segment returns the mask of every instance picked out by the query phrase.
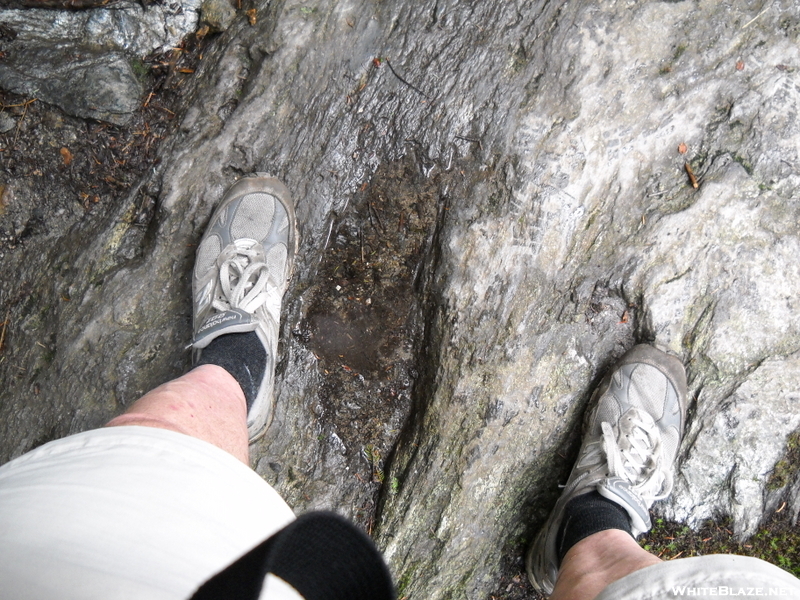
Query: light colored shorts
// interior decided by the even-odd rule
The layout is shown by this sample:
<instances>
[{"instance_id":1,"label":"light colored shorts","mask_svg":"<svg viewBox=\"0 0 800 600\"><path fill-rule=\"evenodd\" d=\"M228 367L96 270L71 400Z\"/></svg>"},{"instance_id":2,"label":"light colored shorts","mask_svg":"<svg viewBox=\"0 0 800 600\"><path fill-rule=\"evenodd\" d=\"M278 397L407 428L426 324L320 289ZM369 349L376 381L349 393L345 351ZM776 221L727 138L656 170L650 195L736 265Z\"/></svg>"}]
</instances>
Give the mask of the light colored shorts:
<instances>
[{"instance_id":1,"label":"light colored shorts","mask_svg":"<svg viewBox=\"0 0 800 600\"><path fill-rule=\"evenodd\" d=\"M740 599L769 597L774 598L800 598L800 581L789 573L771 564L756 558L730 555L709 555L705 556L666 561L635 572L609 585L595 600L645 600L704 597L735 597Z\"/></svg>"},{"instance_id":2,"label":"light colored shorts","mask_svg":"<svg viewBox=\"0 0 800 600\"><path fill-rule=\"evenodd\" d=\"M253 471L227 453L203 441L166 430L143 427L115 427L95 430L54 441L0 467L0 598L50 600L184 599L190 597L199 585L294 519L292 511L274 490ZM800 597L800 581L784 571L757 559L724 554L663 562L631 574L606 588L596 600L643 600L703 596ZM261 598L299 598L295 591L279 579L269 576Z\"/></svg>"},{"instance_id":3,"label":"light colored shorts","mask_svg":"<svg viewBox=\"0 0 800 600\"><path fill-rule=\"evenodd\" d=\"M184 599L190 596L200 584L294 519L294 513L271 486L244 464L215 446L182 434L155 428L130 426L99 429L53 441L0 467L0 598L50 600Z\"/></svg>"}]
</instances>

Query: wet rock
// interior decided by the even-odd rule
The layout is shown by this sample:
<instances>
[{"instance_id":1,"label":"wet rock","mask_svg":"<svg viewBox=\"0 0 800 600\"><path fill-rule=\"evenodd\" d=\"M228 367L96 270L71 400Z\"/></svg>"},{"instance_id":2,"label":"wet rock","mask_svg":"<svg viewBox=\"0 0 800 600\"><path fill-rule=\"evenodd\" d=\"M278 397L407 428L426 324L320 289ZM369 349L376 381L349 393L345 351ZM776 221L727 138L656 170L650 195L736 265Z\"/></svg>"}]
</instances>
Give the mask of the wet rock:
<instances>
[{"instance_id":1,"label":"wet rock","mask_svg":"<svg viewBox=\"0 0 800 600\"><path fill-rule=\"evenodd\" d=\"M12 130L16 125L16 121L11 117L5 113L0 113L0 133L6 133Z\"/></svg>"},{"instance_id":2,"label":"wet rock","mask_svg":"<svg viewBox=\"0 0 800 600\"><path fill-rule=\"evenodd\" d=\"M0 85L9 91L41 100L58 106L71 115L105 121L116 124L124 124L130 119L132 112L139 107L142 93L141 84L132 70L128 57L121 53L104 50L100 51L72 45L36 45L30 44L15 51L0 63Z\"/></svg>"},{"instance_id":3,"label":"wet rock","mask_svg":"<svg viewBox=\"0 0 800 600\"><path fill-rule=\"evenodd\" d=\"M208 25L212 31L221 32L227 30L235 18L236 12L228 0L203 0L201 7L202 22Z\"/></svg>"},{"instance_id":4,"label":"wet rock","mask_svg":"<svg viewBox=\"0 0 800 600\"><path fill-rule=\"evenodd\" d=\"M149 5L145 10L139 2L119 2L107 7L77 11L42 10L38 9L12 10L0 10L0 23L12 31L19 40L26 43L64 42L69 41L114 50L124 51L140 58L155 51L163 51L180 44L181 40L197 28L200 0L168 0Z\"/></svg>"},{"instance_id":5,"label":"wet rock","mask_svg":"<svg viewBox=\"0 0 800 600\"><path fill-rule=\"evenodd\" d=\"M285 300L274 424L252 451L256 469L300 510L329 507L360 520L383 548L404 595L415 598L486 597L495 588L502 560L515 563L554 503L577 450L579 423L594 386L619 355L636 342L656 340L680 354L687 366L692 400L674 496L655 510L694 523L708 515L729 514L742 536L783 500L796 512L800 487L796 471L774 478L797 424L800 378L798 184L800 9L789 1L758 8L743 0L730 3L501 2L496 3L323 1L273 4L253 27L237 19L208 59L178 132L163 145L160 165L92 230L78 230L42 264L61 264L58 274L24 271L27 289L3 292L9 319L0 418L4 459L55 436L101 424L152 386L188 367L189 285L193 249L223 189L244 172L269 171L284 180L295 195L303 239L293 286ZM360 290L327 306L317 302L321 282L364 285L370 242L402 243L398 233L417 214L419 248L408 254L406 287L409 315L393 306L388 293L368 305ZM400 333L390 343L350 344L329 334L344 313L354 336L371 336L382 313ZM341 346L356 360L364 381L329 377ZM156 201L145 235L134 236L132 215L148 197ZM401 173L407 184L384 187L386 173ZM390 386L380 369L400 361ZM698 178L696 189L686 175L687 162Z\"/></svg>"},{"instance_id":6,"label":"wet rock","mask_svg":"<svg viewBox=\"0 0 800 600\"><path fill-rule=\"evenodd\" d=\"M182 38L195 30L198 18L199 0L175 0L143 9L140 3L121 3L110 7L79 11L65 11L32 9L18 10L0 10L0 21L3 25L3 58L0 62L0 85L3 89L55 104L71 115L119 124L126 122L141 103L141 87L131 66L132 61L179 44Z\"/></svg>"}]
</instances>

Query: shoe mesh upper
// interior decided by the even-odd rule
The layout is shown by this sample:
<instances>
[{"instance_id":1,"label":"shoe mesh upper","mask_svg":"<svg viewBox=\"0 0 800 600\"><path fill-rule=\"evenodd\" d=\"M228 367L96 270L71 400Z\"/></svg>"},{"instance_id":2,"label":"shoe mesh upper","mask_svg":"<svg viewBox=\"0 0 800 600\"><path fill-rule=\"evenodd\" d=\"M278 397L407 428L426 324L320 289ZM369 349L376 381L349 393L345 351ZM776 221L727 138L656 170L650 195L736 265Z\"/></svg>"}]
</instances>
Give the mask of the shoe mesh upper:
<instances>
[{"instance_id":1,"label":"shoe mesh upper","mask_svg":"<svg viewBox=\"0 0 800 600\"><path fill-rule=\"evenodd\" d=\"M195 267L195 272L198 277L204 276L215 264L218 256L222 249L220 237L216 235L209 235L201 244L197 251Z\"/></svg>"},{"instance_id":2,"label":"shoe mesh upper","mask_svg":"<svg viewBox=\"0 0 800 600\"><path fill-rule=\"evenodd\" d=\"M616 423L621 415L620 401L615 398L613 402L604 402L599 404L597 413L594 420L595 426L594 434L599 433L599 424L602 422Z\"/></svg>"},{"instance_id":3,"label":"shoe mesh upper","mask_svg":"<svg viewBox=\"0 0 800 600\"><path fill-rule=\"evenodd\" d=\"M599 434L601 421L616 424L624 411L622 403L617 395L621 393L626 399L626 405L636 407L651 415L657 424L664 416L666 408L670 400L669 396L674 394L668 381L655 367L645 364L637 364L628 375L627 382L628 386L627 390L622 390L625 380L619 371L614 374L611 387L608 392L613 397L613 401L609 398L599 404L597 413L593 421L593 433ZM680 437L679 432L672 427L668 427L661 432L663 451L669 456L675 456ZM672 397L673 403L677 407L677 400Z\"/></svg>"},{"instance_id":4,"label":"shoe mesh upper","mask_svg":"<svg viewBox=\"0 0 800 600\"><path fill-rule=\"evenodd\" d=\"M631 381L631 390L630 397L635 398L647 413L651 415L657 424L665 417L668 405L678 409L677 399L670 383L655 367L645 364L639 364L630 375ZM665 424L661 423L661 436L662 450L666 456L674 457L677 451L680 435L678 431L672 427L663 428Z\"/></svg>"},{"instance_id":5,"label":"shoe mesh upper","mask_svg":"<svg viewBox=\"0 0 800 600\"><path fill-rule=\"evenodd\" d=\"M678 431L672 427L662 432L661 438L663 450L668 456L675 456L680 442L680 435Z\"/></svg>"},{"instance_id":6,"label":"shoe mesh upper","mask_svg":"<svg viewBox=\"0 0 800 600\"><path fill-rule=\"evenodd\" d=\"M242 199L233 218L230 229L233 239L247 238L255 240L262 240L267 237L272 226L275 209L275 201L272 195L264 193L252 193Z\"/></svg>"},{"instance_id":7,"label":"shoe mesh upper","mask_svg":"<svg viewBox=\"0 0 800 600\"><path fill-rule=\"evenodd\" d=\"M281 244L277 244L270 248L265 258L268 273L278 285L286 279L287 275L285 271L287 263L287 249L285 245Z\"/></svg>"},{"instance_id":8,"label":"shoe mesh upper","mask_svg":"<svg viewBox=\"0 0 800 600\"><path fill-rule=\"evenodd\" d=\"M665 377L661 376L655 368L649 365L644 364L636 366L630 375L630 396L638 400L641 407L653 417L654 421L658 421L663 417L665 406L665 400L669 383Z\"/></svg>"}]
</instances>

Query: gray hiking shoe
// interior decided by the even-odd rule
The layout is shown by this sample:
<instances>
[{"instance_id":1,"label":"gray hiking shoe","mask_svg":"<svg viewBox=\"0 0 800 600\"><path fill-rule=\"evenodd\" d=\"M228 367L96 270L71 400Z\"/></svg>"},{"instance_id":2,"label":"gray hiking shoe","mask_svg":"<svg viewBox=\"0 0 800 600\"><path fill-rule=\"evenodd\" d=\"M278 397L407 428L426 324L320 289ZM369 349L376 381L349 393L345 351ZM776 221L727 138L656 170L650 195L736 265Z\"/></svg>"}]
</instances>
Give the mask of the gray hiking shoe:
<instances>
[{"instance_id":1,"label":"gray hiking shoe","mask_svg":"<svg viewBox=\"0 0 800 600\"><path fill-rule=\"evenodd\" d=\"M267 353L267 365L257 395L248 410L248 432L251 442L263 433L271 420L273 404L273 384L282 299L292 273L297 241L294 207L288 189L277 180L260 173L240 179L227 190L198 247L193 278L194 317L193 322L194 335L193 348L195 364L203 349L219 336L231 333L256 332Z\"/></svg>"},{"instance_id":2,"label":"gray hiking shoe","mask_svg":"<svg viewBox=\"0 0 800 600\"><path fill-rule=\"evenodd\" d=\"M551 595L559 570L556 542L567 503L577 496L594 491L624 508L630 517L634 537L652 528L648 510L655 501L665 498L671 493L673 485L673 467L682 436L687 404L687 389L685 371L679 359L648 345L638 345L625 354L595 392L591 402L597 401L585 421L583 442L578 457L562 493L544 526L537 536L526 557L526 566L529 579L538 593Z\"/></svg>"}]
</instances>

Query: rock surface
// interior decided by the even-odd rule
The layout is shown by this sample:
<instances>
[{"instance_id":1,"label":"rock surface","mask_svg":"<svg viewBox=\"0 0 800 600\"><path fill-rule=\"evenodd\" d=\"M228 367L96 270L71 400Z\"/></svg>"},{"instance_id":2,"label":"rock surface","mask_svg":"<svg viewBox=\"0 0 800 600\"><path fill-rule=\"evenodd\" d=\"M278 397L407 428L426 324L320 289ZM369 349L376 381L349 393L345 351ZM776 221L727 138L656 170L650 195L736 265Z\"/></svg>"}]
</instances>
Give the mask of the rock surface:
<instances>
[{"instance_id":1,"label":"rock surface","mask_svg":"<svg viewBox=\"0 0 800 600\"><path fill-rule=\"evenodd\" d=\"M153 385L187 367L192 251L222 190L244 172L269 170L294 190L303 239L294 285L286 296L274 424L253 450L254 465L299 510L331 506L365 524L383 548L404 595L410 598L484 598L495 589L501 562L516 561L557 497L577 448L579 422L593 387L617 357L637 341L655 340L683 356L693 398L673 497L655 510L693 523L728 513L743 537L784 500L800 512L800 482L796 468L776 479L775 470L800 422L799 250L800 8L789 0L769 2L507 2L503 3L287 1L263 4L255 27L239 19L206 57L179 131L162 146L162 161L100 225L30 238L25 250L36 267L10 256L29 283L26 294L3 280L2 302L9 315L0 408L3 460L60 435L100 425ZM368 356L343 346L353 360L339 364L332 334L347 325L368 341L378 328L392 329ZM149 201L157 208L143 223L132 218ZM395 295L371 287L397 279ZM686 164L697 174L697 190L689 183Z\"/></svg>"},{"instance_id":2,"label":"rock surface","mask_svg":"<svg viewBox=\"0 0 800 600\"><path fill-rule=\"evenodd\" d=\"M208 25L214 31L220 32L228 29L235 18L236 12L227 0L203 0L201 7L201 14L202 22Z\"/></svg>"},{"instance_id":3,"label":"rock surface","mask_svg":"<svg viewBox=\"0 0 800 600\"><path fill-rule=\"evenodd\" d=\"M11 92L32 97L58 106L71 115L119 124L127 123L141 102L142 88L125 54L106 50L99 51L71 44L29 44L13 53L13 58L0 62L0 86Z\"/></svg>"},{"instance_id":4,"label":"rock surface","mask_svg":"<svg viewBox=\"0 0 800 600\"><path fill-rule=\"evenodd\" d=\"M120 3L111 7L69 12L39 9L0 10L3 56L0 60L0 88L39 99L58 106L68 114L124 125L141 103L142 88L132 64L152 52L165 50L180 43L183 37L194 31L198 20L199 0L172 0L144 9L137 3Z\"/></svg>"}]
</instances>

